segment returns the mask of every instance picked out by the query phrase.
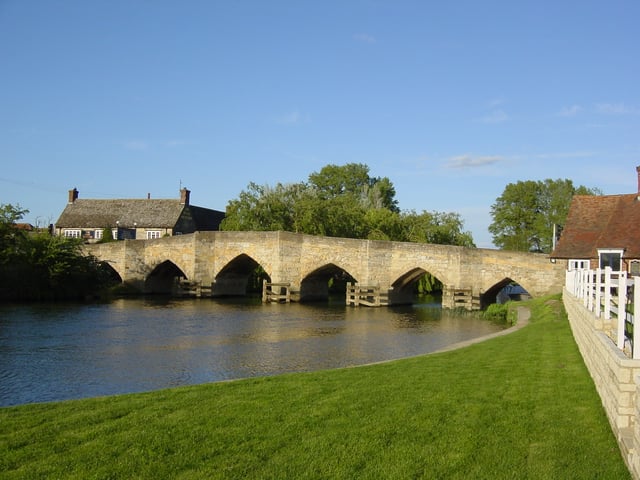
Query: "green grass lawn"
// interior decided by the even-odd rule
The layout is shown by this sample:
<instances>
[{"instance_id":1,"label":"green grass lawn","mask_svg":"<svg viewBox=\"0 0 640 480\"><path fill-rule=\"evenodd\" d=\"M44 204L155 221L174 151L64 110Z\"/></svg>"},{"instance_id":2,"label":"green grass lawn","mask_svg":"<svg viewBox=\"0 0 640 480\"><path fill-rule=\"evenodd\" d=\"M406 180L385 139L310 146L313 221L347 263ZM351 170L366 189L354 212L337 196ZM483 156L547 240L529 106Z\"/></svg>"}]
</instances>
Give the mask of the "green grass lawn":
<instances>
[{"instance_id":1,"label":"green grass lawn","mask_svg":"<svg viewBox=\"0 0 640 480\"><path fill-rule=\"evenodd\" d=\"M524 479L630 479L594 387L575 344L558 296L530 302L531 323L519 331L459 350L362 367L195 386L148 393L0 409L0 478L69 478L88 479L143 478L243 478L266 479L343 478Z\"/></svg>"}]
</instances>

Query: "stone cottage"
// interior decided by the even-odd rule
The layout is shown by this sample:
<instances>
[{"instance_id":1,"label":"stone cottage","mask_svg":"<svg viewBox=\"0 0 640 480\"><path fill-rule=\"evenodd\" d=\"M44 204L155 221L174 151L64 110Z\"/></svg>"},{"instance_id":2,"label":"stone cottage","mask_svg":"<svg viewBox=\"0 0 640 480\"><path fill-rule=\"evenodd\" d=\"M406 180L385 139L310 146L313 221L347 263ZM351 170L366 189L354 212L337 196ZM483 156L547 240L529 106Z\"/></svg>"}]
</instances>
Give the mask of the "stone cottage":
<instances>
[{"instance_id":1,"label":"stone cottage","mask_svg":"<svg viewBox=\"0 0 640 480\"><path fill-rule=\"evenodd\" d=\"M70 190L67 204L55 225L55 234L66 237L81 238L88 242L100 241L104 231L110 231L114 239L153 239L162 237L192 233L196 231L211 231L219 229L220 223L225 216L224 212L197 206L190 204L190 191L185 188L180 189L180 199L151 199L149 194L146 199L80 199L78 189Z\"/></svg>"}]
</instances>

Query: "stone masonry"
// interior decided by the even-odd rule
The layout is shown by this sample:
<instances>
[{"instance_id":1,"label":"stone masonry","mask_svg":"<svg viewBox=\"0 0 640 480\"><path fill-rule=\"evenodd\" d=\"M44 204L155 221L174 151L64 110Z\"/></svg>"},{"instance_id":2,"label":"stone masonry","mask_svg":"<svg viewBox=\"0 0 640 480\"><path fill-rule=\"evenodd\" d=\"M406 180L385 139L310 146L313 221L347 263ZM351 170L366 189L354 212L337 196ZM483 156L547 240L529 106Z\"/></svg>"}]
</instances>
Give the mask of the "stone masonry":
<instances>
[{"instance_id":1,"label":"stone masonry","mask_svg":"<svg viewBox=\"0 0 640 480\"><path fill-rule=\"evenodd\" d=\"M462 289L472 292L474 297L488 299L512 280L517 282L533 296L560 292L564 281L564 268L550 262L547 255L439 245L312 236L287 232L216 232L195 232L197 233L151 240L130 240L85 246L88 252L109 263L124 282L144 291L146 279L163 264L175 266L185 278L203 285L210 285L217 294L243 294L250 266L260 265L274 283L289 283L293 291L306 295L323 294L312 290L324 284L326 289L326 274L332 269L345 271L362 285L375 285L389 294L390 303L406 303L411 285L418 277L427 272L439 279L445 287L443 307L453 307L453 294Z\"/></svg>"},{"instance_id":2,"label":"stone masonry","mask_svg":"<svg viewBox=\"0 0 640 480\"><path fill-rule=\"evenodd\" d=\"M600 396L605 411L624 458L634 478L640 479L640 360L631 360L617 347L612 339L612 325L608 322L604 322L587 309L581 301L565 290L563 300L575 340Z\"/></svg>"}]
</instances>

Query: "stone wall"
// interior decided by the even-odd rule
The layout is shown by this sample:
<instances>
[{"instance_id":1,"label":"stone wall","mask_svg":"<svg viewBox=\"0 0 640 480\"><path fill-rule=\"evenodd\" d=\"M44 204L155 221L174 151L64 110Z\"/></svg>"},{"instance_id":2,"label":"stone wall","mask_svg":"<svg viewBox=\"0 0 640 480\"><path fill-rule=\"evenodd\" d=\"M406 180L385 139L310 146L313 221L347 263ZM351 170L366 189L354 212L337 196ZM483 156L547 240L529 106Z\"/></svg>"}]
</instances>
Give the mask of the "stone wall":
<instances>
[{"instance_id":1,"label":"stone wall","mask_svg":"<svg viewBox=\"0 0 640 480\"><path fill-rule=\"evenodd\" d=\"M625 460L635 479L640 479L640 360L633 360L627 357L615 344L611 337L611 330L583 305L581 301L565 290L563 296L563 301L576 342L601 398L604 408Z\"/></svg>"}]
</instances>

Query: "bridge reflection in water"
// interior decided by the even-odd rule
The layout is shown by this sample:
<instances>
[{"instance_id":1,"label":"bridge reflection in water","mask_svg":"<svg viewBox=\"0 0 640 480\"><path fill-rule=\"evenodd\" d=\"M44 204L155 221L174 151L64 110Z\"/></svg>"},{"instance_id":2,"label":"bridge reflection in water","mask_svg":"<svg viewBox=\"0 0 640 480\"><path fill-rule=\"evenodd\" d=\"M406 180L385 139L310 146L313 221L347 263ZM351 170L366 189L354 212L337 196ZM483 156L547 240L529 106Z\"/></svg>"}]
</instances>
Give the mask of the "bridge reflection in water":
<instances>
[{"instance_id":1,"label":"bridge reflection in water","mask_svg":"<svg viewBox=\"0 0 640 480\"><path fill-rule=\"evenodd\" d=\"M442 310L437 303L376 309L346 307L340 298L334 303L319 305L297 304L263 304L257 296L240 300L174 299L156 296L148 299L126 299L98 305L59 305L0 306L0 406L145 391L238 378L343 367L387 360L431 352L455 343L498 331L504 327L481 320L477 314L458 315Z\"/></svg>"}]
</instances>

